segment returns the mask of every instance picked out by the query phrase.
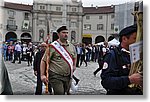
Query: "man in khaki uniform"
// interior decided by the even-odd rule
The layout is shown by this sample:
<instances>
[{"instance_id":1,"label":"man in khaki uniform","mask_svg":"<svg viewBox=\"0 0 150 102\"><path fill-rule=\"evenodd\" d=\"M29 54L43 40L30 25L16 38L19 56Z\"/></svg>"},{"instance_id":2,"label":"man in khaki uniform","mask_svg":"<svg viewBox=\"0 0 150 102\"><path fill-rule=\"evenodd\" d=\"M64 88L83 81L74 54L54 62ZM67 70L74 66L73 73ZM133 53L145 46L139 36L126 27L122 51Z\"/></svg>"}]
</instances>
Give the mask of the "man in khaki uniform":
<instances>
[{"instance_id":1,"label":"man in khaki uniform","mask_svg":"<svg viewBox=\"0 0 150 102\"><path fill-rule=\"evenodd\" d=\"M50 82L54 91L54 94L57 95L63 95L70 90L70 85L72 76L75 69L76 61L76 51L74 45L73 45L67 40L68 38L68 30L66 26L62 26L57 30L59 38L58 40L53 42L49 47L49 56L45 53L41 61L41 80L46 83ZM47 61L47 57L49 57L49 67L48 71L49 75L49 78L46 78L45 73L45 67L46 63L45 62ZM55 45L57 45L60 47L55 47ZM71 60L70 60L66 58L71 58ZM65 55L69 55L70 56L65 56ZM65 53L62 53L63 52Z\"/></svg>"}]
</instances>

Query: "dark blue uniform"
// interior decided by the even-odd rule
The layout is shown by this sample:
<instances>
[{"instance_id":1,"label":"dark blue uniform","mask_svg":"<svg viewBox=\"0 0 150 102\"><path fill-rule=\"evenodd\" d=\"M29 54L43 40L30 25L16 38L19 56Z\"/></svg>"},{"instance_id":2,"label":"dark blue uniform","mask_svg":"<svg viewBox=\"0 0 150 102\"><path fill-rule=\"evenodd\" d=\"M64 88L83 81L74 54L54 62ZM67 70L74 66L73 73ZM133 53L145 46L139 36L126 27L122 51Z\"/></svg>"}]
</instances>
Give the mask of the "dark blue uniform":
<instances>
[{"instance_id":1,"label":"dark blue uniform","mask_svg":"<svg viewBox=\"0 0 150 102\"><path fill-rule=\"evenodd\" d=\"M132 89L127 86L131 83L130 82L128 77L129 73L130 59L130 57L129 52L124 49L123 50L120 46L117 48L114 49L116 50L112 50L105 56L104 63L101 75L102 80L101 83L103 87L107 90L107 94L115 94L119 95L126 94L138 94L136 93L132 93Z\"/></svg>"}]
</instances>

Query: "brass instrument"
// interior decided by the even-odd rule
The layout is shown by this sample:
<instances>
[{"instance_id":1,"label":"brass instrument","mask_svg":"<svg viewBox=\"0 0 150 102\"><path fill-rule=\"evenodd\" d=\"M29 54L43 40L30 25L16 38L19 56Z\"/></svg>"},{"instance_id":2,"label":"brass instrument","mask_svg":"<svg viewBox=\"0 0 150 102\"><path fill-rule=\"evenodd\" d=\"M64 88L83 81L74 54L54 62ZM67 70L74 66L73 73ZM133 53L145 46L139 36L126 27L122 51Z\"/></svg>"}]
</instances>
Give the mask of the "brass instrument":
<instances>
[{"instance_id":1,"label":"brass instrument","mask_svg":"<svg viewBox=\"0 0 150 102\"><path fill-rule=\"evenodd\" d=\"M143 12L139 11L135 11L133 14L136 18L137 22L136 20L137 24L137 31L136 42L139 42L143 40ZM137 61L132 64L131 63L131 68L129 74L130 75L134 74L135 73L141 73L139 74L143 75L143 49L140 54L140 60ZM136 87L142 90L143 92L143 84L142 86L133 84L132 84L128 86L131 87Z\"/></svg>"}]
</instances>

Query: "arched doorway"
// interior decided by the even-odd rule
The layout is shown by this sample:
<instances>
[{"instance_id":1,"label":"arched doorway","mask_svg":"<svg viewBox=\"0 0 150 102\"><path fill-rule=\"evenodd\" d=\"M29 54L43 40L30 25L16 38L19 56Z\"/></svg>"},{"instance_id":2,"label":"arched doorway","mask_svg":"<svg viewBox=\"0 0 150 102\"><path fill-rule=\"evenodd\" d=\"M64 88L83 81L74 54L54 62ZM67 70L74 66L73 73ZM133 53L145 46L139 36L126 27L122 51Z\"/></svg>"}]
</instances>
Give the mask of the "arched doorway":
<instances>
[{"instance_id":1,"label":"arched doorway","mask_svg":"<svg viewBox=\"0 0 150 102\"><path fill-rule=\"evenodd\" d=\"M92 34L83 34L82 37L82 43L83 43L87 44L85 45L92 44Z\"/></svg>"},{"instance_id":2,"label":"arched doorway","mask_svg":"<svg viewBox=\"0 0 150 102\"><path fill-rule=\"evenodd\" d=\"M82 39L82 43L83 43L87 44L85 45L92 44L92 38L90 37L83 37Z\"/></svg>"},{"instance_id":3,"label":"arched doorway","mask_svg":"<svg viewBox=\"0 0 150 102\"><path fill-rule=\"evenodd\" d=\"M97 36L95 40L95 43L104 42L105 40L106 39L102 36Z\"/></svg>"},{"instance_id":4,"label":"arched doorway","mask_svg":"<svg viewBox=\"0 0 150 102\"><path fill-rule=\"evenodd\" d=\"M45 30L41 29L39 31L39 41L42 42L44 41L44 31Z\"/></svg>"},{"instance_id":5,"label":"arched doorway","mask_svg":"<svg viewBox=\"0 0 150 102\"><path fill-rule=\"evenodd\" d=\"M71 31L71 41L72 43L76 42L76 32L75 31Z\"/></svg>"},{"instance_id":6,"label":"arched doorway","mask_svg":"<svg viewBox=\"0 0 150 102\"><path fill-rule=\"evenodd\" d=\"M8 32L5 36L5 41L8 42L12 41L15 42L17 41L17 37L16 33L12 32Z\"/></svg>"},{"instance_id":7,"label":"arched doorway","mask_svg":"<svg viewBox=\"0 0 150 102\"><path fill-rule=\"evenodd\" d=\"M31 42L31 35L28 33L23 33L21 36L21 40L20 38L21 42L26 42L27 43Z\"/></svg>"}]
</instances>

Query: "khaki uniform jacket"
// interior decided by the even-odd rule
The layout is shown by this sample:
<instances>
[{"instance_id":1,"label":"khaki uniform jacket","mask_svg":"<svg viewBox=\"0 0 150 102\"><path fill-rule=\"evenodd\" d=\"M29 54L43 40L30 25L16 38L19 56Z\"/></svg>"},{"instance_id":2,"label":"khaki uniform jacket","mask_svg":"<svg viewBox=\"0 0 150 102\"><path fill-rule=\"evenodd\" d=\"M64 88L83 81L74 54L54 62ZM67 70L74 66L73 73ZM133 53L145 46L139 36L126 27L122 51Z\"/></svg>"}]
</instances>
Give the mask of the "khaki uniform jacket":
<instances>
[{"instance_id":1,"label":"khaki uniform jacket","mask_svg":"<svg viewBox=\"0 0 150 102\"><path fill-rule=\"evenodd\" d=\"M61 75L65 76L69 76L70 74L70 68L68 64L67 63L57 51L51 46L50 47L50 57L49 70L50 70L55 73ZM64 45L60 44L65 47L65 48L70 54L72 58L72 59L76 58L77 55L76 54L75 46L69 42L66 42L68 43ZM46 62L46 51L42 59L43 60Z\"/></svg>"}]
</instances>

